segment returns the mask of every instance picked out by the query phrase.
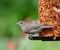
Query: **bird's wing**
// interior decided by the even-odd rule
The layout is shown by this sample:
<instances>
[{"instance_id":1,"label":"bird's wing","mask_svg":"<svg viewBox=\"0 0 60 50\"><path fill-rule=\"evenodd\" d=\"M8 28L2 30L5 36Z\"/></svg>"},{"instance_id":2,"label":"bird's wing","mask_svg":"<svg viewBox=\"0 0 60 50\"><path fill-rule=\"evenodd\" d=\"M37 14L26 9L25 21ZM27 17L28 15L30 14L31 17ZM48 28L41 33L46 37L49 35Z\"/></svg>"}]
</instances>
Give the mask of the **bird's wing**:
<instances>
[{"instance_id":1,"label":"bird's wing","mask_svg":"<svg viewBox=\"0 0 60 50\"><path fill-rule=\"evenodd\" d=\"M37 29L32 29L28 32L32 33L36 33L41 32L41 29L39 28Z\"/></svg>"}]
</instances>

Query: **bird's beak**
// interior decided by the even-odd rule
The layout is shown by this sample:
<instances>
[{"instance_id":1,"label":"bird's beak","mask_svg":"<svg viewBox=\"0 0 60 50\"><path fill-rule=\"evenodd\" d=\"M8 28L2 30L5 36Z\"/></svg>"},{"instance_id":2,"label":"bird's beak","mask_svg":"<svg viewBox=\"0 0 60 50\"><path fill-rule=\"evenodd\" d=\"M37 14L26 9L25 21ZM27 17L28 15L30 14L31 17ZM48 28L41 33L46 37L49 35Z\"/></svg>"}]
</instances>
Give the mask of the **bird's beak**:
<instances>
[{"instance_id":1,"label":"bird's beak","mask_svg":"<svg viewBox=\"0 0 60 50\"><path fill-rule=\"evenodd\" d=\"M18 24L20 22L15 23Z\"/></svg>"}]
</instances>

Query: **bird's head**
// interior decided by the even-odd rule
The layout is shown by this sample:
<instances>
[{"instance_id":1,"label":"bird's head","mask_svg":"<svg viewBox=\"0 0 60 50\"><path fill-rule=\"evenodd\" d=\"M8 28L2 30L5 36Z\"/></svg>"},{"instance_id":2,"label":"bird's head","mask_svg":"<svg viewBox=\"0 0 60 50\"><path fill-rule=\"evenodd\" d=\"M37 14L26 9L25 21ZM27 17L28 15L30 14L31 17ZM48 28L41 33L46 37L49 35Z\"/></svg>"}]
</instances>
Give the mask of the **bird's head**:
<instances>
[{"instance_id":1,"label":"bird's head","mask_svg":"<svg viewBox=\"0 0 60 50\"><path fill-rule=\"evenodd\" d=\"M24 21L20 21L16 23L20 26L24 25L25 22Z\"/></svg>"}]
</instances>

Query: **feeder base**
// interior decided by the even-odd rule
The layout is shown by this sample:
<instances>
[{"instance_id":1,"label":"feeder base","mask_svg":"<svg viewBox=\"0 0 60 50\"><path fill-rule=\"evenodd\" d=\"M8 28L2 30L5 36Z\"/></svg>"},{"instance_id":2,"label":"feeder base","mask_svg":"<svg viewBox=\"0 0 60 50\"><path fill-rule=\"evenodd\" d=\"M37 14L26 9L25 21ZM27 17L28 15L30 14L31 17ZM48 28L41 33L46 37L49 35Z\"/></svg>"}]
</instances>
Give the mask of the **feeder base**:
<instances>
[{"instance_id":1,"label":"feeder base","mask_svg":"<svg viewBox=\"0 0 60 50\"><path fill-rule=\"evenodd\" d=\"M55 40L53 39L54 37L53 36L49 37L45 37L39 36L41 37L37 36L33 37L34 36L30 36L29 39L32 40L39 40L46 41L60 41L60 37L56 37L56 39Z\"/></svg>"}]
</instances>

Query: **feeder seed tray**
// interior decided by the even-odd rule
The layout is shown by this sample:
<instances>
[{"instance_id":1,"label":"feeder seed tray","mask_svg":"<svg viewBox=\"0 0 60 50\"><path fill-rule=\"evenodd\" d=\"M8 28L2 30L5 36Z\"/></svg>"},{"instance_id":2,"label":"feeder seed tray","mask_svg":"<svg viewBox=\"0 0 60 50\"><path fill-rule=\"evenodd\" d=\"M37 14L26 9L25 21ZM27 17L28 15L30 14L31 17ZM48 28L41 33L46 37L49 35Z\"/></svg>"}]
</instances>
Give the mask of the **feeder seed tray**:
<instances>
[{"instance_id":1,"label":"feeder seed tray","mask_svg":"<svg viewBox=\"0 0 60 50\"><path fill-rule=\"evenodd\" d=\"M39 36L41 37L37 36L33 37L34 36L29 36L29 39L32 40L39 40L46 41L60 41L60 37L56 37L56 39L55 40L53 39L54 37L53 36L49 37Z\"/></svg>"}]
</instances>

